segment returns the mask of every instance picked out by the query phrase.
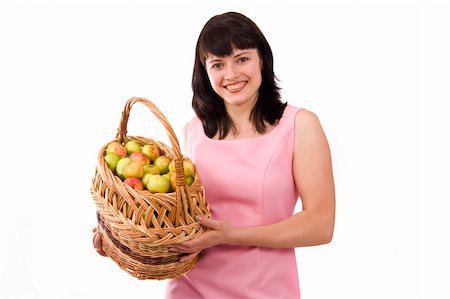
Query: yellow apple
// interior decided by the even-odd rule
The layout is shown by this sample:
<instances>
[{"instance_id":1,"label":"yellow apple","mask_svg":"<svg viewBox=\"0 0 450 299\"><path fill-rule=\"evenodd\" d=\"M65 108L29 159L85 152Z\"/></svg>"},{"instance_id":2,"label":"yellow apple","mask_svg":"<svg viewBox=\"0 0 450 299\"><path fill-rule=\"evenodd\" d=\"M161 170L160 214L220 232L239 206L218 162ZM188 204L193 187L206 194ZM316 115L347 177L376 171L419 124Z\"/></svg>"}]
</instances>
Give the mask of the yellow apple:
<instances>
[{"instance_id":1,"label":"yellow apple","mask_svg":"<svg viewBox=\"0 0 450 299\"><path fill-rule=\"evenodd\" d=\"M160 156L154 160L153 164L159 168L160 174L164 174L168 172L169 170L169 165L172 160L172 159L165 155L161 155L163 156Z\"/></svg>"},{"instance_id":2,"label":"yellow apple","mask_svg":"<svg viewBox=\"0 0 450 299\"><path fill-rule=\"evenodd\" d=\"M169 179L170 187L170 191L174 192L175 190L176 192L176 173L172 172L167 173L170 174Z\"/></svg>"},{"instance_id":3,"label":"yellow apple","mask_svg":"<svg viewBox=\"0 0 450 299\"><path fill-rule=\"evenodd\" d=\"M142 151L150 160L152 162L161 155L160 150L157 144L152 143L150 144L146 144L142 147Z\"/></svg>"},{"instance_id":4,"label":"yellow apple","mask_svg":"<svg viewBox=\"0 0 450 299\"><path fill-rule=\"evenodd\" d=\"M195 167L192 161L188 160L184 160L183 163L184 173L185 177L192 176L194 176L195 172Z\"/></svg>"},{"instance_id":5,"label":"yellow apple","mask_svg":"<svg viewBox=\"0 0 450 299\"><path fill-rule=\"evenodd\" d=\"M195 172L195 167L192 161L188 160L183 160L183 169L185 177L190 176L194 176ZM173 173L175 173L176 172L175 167L175 162L173 159L169 164L169 171Z\"/></svg>"},{"instance_id":6,"label":"yellow apple","mask_svg":"<svg viewBox=\"0 0 450 299\"><path fill-rule=\"evenodd\" d=\"M123 176L126 178L134 177L137 178L141 178L144 174L143 165L139 162L135 162L131 161L130 163L124 166L123 171Z\"/></svg>"}]
</instances>

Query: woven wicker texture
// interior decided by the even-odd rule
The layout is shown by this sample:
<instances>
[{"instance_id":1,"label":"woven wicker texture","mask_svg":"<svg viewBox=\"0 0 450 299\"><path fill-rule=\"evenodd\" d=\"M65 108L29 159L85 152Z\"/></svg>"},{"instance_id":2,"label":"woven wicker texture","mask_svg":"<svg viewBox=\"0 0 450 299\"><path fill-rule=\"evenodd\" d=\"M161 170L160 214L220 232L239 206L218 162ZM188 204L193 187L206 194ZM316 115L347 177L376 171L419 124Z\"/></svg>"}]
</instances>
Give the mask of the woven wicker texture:
<instances>
[{"instance_id":1,"label":"woven wicker texture","mask_svg":"<svg viewBox=\"0 0 450 299\"><path fill-rule=\"evenodd\" d=\"M103 249L110 258L131 275L139 279L164 279L173 278L189 271L195 266L197 259L186 262L179 262L181 254L167 251L170 245L189 240L201 234L205 229L195 221L195 216L200 215L211 216L199 175L195 173L194 181L191 186L187 186L183 168L183 160L190 160L182 155L178 140L169 122L160 110L148 99L133 97L126 102L115 139L105 144L99 151L95 173L91 186L91 194L96 206L99 233L102 237L103 243ZM114 140L123 144L130 140L134 140L142 144L154 143L158 145L162 153L174 159L176 172L176 191L169 193L152 193L147 190L139 191L134 189L125 183L109 169L104 159L104 155L107 145ZM130 114L131 108L136 103L143 104L154 114L163 125L170 140L172 147L158 141L149 138L137 136L127 136L127 125Z\"/></svg>"}]
</instances>

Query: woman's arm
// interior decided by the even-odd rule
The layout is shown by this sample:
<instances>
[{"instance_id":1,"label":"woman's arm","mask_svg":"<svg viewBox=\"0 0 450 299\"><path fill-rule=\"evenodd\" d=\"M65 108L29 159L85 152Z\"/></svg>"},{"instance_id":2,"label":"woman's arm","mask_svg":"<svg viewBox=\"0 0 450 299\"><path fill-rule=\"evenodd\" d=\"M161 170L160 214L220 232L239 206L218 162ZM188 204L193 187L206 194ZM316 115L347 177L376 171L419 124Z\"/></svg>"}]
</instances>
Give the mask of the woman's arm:
<instances>
[{"instance_id":1,"label":"woman's arm","mask_svg":"<svg viewBox=\"0 0 450 299\"><path fill-rule=\"evenodd\" d=\"M268 225L240 228L233 227L224 222L205 218L198 221L210 229L197 238L175 246L170 250L190 253L194 253L215 245L222 244L283 248L288 248L324 244L330 242L333 236L335 217L335 194L330 151L328 143L319 120L315 114L307 110L299 110L296 116L295 129L295 146L293 164L293 174L297 189L302 201L302 211L282 221Z\"/></svg>"}]
</instances>

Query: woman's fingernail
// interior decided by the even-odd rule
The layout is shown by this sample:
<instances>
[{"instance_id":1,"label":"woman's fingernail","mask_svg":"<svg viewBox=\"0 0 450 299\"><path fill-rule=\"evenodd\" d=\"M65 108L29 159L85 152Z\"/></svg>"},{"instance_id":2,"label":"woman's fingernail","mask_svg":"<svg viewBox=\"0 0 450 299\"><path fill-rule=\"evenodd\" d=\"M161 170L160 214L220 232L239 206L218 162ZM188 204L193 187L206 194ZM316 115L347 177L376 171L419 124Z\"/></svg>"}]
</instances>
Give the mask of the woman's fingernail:
<instances>
[{"instance_id":1,"label":"woman's fingernail","mask_svg":"<svg viewBox=\"0 0 450 299\"><path fill-rule=\"evenodd\" d=\"M202 216L197 216L195 217L197 221L202 221L203 217L202 219Z\"/></svg>"}]
</instances>

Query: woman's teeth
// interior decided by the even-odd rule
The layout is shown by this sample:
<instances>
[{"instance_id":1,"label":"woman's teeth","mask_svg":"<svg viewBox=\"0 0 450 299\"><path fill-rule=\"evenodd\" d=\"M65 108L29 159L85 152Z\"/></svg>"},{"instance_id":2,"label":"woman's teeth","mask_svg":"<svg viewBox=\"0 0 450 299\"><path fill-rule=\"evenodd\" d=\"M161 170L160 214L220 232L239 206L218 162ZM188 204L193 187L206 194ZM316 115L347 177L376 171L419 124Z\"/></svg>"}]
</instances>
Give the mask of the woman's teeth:
<instances>
[{"instance_id":1,"label":"woman's teeth","mask_svg":"<svg viewBox=\"0 0 450 299\"><path fill-rule=\"evenodd\" d=\"M227 90L231 91L232 92L240 90L246 83L244 82L238 82L240 83L231 84L226 86Z\"/></svg>"}]
</instances>

